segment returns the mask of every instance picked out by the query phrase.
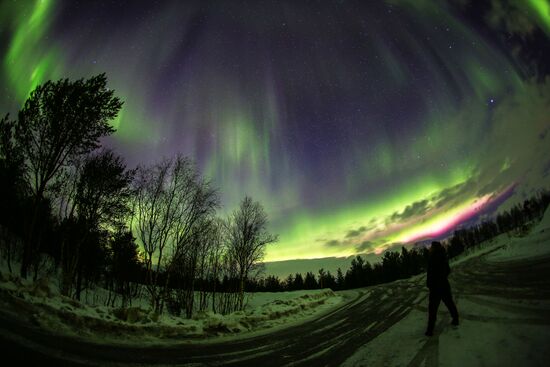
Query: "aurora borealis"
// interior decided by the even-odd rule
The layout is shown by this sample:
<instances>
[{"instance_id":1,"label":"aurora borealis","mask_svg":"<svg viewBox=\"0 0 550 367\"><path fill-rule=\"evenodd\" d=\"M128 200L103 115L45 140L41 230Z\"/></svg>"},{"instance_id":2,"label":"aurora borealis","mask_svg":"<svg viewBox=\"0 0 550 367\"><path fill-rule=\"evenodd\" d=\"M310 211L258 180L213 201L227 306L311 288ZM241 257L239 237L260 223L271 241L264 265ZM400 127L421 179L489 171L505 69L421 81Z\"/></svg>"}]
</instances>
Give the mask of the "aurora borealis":
<instances>
[{"instance_id":1,"label":"aurora borealis","mask_svg":"<svg viewBox=\"0 0 550 367\"><path fill-rule=\"evenodd\" d=\"M263 203L269 215L272 230L280 235L280 242L268 248L266 261L347 255L380 251L397 245L445 235L463 223L478 220L550 186L550 4L547 0L469 1L403 0L371 1L117 1L5 0L0 6L2 113L16 113L30 91L41 82L62 77L79 78L106 72L110 85L126 103L114 124L118 131L104 143L118 151L130 166L146 164L179 151L194 158L204 174L219 188L225 212L232 210L246 193Z\"/></svg>"}]
</instances>

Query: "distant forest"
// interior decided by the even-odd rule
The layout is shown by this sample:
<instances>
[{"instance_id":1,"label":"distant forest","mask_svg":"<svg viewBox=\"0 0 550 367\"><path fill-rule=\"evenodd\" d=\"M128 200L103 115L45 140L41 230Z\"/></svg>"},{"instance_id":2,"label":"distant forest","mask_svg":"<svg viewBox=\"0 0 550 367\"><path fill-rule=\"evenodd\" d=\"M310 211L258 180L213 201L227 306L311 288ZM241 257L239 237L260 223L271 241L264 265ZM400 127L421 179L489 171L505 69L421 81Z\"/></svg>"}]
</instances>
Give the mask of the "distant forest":
<instances>
[{"instance_id":1,"label":"distant forest","mask_svg":"<svg viewBox=\"0 0 550 367\"><path fill-rule=\"evenodd\" d=\"M136 297L145 296L156 314L167 312L188 317L200 309L226 314L244 308L245 292L274 291L327 288L338 290L367 286L409 277L422 272L426 268L427 249L418 247L385 253L380 262L370 264L358 256L352 260L350 268L336 274L320 269L317 273L295 274L283 280L273 276L262 277L260 272L266 246L277 241L277 236L267 232L267 216L261 204L249 197L243 198L238 208L225 219L216 214L220 204L217 191L202 177L191 160L179 155L130 170L116 153L101 146L100 140L115 131L110 123L119 113L122 103L107 86L106 76L102 74L89 79L49 81L35 88L14 120L7 115L0 120L0 192L2 203L0 214L0 253L12 273L35 280L44 274L59 281L61 294L80 300L84 291L98 286L110 293L105 305L128 307ZM489 221L470 228L457 230L446 243L450 258L503 232L525 231L529 224L542 216L550 200L549 192L543 192Z\"/></svg>"},{"instance_id":2,"label":"distant forest","mask_svg":"<svg viewBox=\"0 0 550 367\"><path fill-rule=\"evenodd\" d=\"M351 262L351 267L344 272L339 268L336 275L319 268L318 275L310 271L305 274L297 273L282 280L274 275L250 281L249 289L256 291L267 291L271 292L310 289L330 288L334 290L351 289L389 282L410 277L426 271L429 249L425 246L414 245L409 249L403 246L400 251L386 251L383 255L381 261L373 264L365 260L360 256L356 256ZM516 232L520 234L526 233L531 225L538 222L542 217L550 202L550 192L542 191L533 197L525 200L522 204L517 204L509 210L499 214L492 220L487 220L477 225L466 228L455 230L452 236L442 242L446 249L449 258L453 258L485 241L489 240L503 233Z\"/></svg>"}]
</instances>

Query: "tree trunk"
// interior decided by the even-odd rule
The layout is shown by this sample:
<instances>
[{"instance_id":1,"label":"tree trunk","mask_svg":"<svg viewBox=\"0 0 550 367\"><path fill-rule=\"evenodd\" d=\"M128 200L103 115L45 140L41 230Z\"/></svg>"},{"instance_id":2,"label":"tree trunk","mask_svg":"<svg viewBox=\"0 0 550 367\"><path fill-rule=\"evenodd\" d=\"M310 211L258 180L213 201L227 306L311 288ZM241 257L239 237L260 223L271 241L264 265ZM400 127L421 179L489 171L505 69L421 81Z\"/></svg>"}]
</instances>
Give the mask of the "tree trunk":
<instances>
[{"instance_id":1,"label":"tree trunk","mask_svg":"<svg viewBox=\"0 0 550 367\"><path fill-rule=\"evenodd\" d=\"M81 292L82 288L82 276L83 278L82 264L78 264L80 265L76 268L78 269L76 276L76 286L75 295L77 300L80 301ZM80 263L80 261L77 262Z\"/></svg>"},{"instance_id":2,"label":"tree trunk","mask_svg":"<svg viewBox=\"0 0 550 367\"><path fill-rule=\"evenodd\" d=\"M244 301L244 280L245 282L244 276L241 275L240 280L239 299L239 310L241 310L243 309Z\"/></svg>"},{"instance_id":3,"label":"tree trunk","mask_svg":"<svg viewBox=\"0 0 550 367\"><path fill-rule=\"evenodd\" d=\"M215 314L216 312L216 281L214 281L214 283L212 291L212 310Z\"/></svg>"},{"instance_id":4,"label":"tree trunk","mask_svg":"<svg viewBox=\"0 0 550 367\"><path fill-rule=\"evenodd\" d=\"M24 242L23 256L20 273L22 278L26 278L28 274L28 270L32 263L33 259L33 253L35 237L35 230L38 214L39 205L43 196L45 189L45 184L41 184L38 189L36 194L33 200L31 221L28 230L28 234L27 238Z\"/></svg>"},{"instance_id":5,"label":"tree trunk","mask_svg":"<svg viewBox=\"0 0 550 367\"><path fill-rule=\"evenodd\" d=\"M191 280L191 283L189 288L187 291L186 313L186 317L189 319L191 318L193 314L194 304L194 280Z\"/></svg>"},{"instance_id":6,"label":"tree trunk","mask_svg":"<svg viewBox=\"0 0 550 367\"><path fill-rule=\"evenodd\" d=\"M159 314L162 314L165 301L165 298L166 300L168 294L170 277L171 271L167 271L166 275L166 279L164 287L159 296L160 299L160 303L159 310L157 310Z\"/></svg>"},{"instance_id":7,"label":"tree trunk","mask_svg":"<svg viewBox=\"0 0 550 367\"><path fill-rule=\"evenodd\" d=\"M36 218L37 214L36 205L35 206L31 219L30 227L29 227L26 238L24 242L22 260L20 272L20 277L26 279L29 268L32 262L32 247L34 239L34 230Z\"/></svg>"}]
</instances>

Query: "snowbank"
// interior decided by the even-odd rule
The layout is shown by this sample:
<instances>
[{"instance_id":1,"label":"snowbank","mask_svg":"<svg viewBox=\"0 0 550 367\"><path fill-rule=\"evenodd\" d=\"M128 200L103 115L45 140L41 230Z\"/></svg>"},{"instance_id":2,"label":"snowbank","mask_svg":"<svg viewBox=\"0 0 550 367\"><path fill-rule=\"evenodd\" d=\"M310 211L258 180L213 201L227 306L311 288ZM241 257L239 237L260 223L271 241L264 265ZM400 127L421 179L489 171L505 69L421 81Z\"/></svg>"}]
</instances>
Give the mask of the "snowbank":
<instances>
[{"instance_id":1,"label":"snowbank","mask_svg":"<svg viewBox=\"0 0 550 367\"><path fill-rule=\"evenodd\" d=\"M546 210L542 220L541 221L535 228L532 233L544 232L542 231L550 230L550 205Z\"/></svg>"},{"instance_id":2,"label":"snowbank","mask_svg":"<svg viewBox=\"0 0 550 367\"><path fill-rule=\"evenodd\" d=\"M137 302L137 307L119 308L85 304L63 296L47 277L42 278L35 283L22 279L1 269L0 274L0 298L4 312L10 309L14 317L21 317L18 313L24 312L32 322L48 330L55 330L65 334L103 341L144 342L154 342L160 339L166 340L201 339L216 337L228 337L239 334L247 334L277 327L282 327L300 322L323 313L338 305L344 299L329 289L291 292L249 294L247 304L244 310L225 315L217 314L210 311L199 312L191 319L164 314L159 316L142 306L142 302Z\"/></svg>"},{"instance_id":3,"label":"snowbank","mask_svg":"<svg viewBox=\"0 0 550 367\"><path fill-rule=\"evenodd\" d=\"M534 227L526 237L513 238L500 250L489 255L488 260L499 262L508 261L515 261L535 257L541 257L550 256L550 207L549 207L539 224Z\"/></svg>"},{"instance_id":4,"label":"snowbank","mask_svg":"<svg viewBox=\"0 0 550 367\"><path fill-rule=\"evenodd\" d=\"M457 265L473 258L488 254L488 259L496 262L520 260L535 257L550 256L550 206L546 211L541 221L535 226L531 230L528 235L521 237L514 237L510 234L506 233L501 234L492 239L472 248L468 249L462 254L450 260L451 266Z\"/></svg>"},{"instance_id":5,"label":"snowbank","mask_svg":"<svg viewBox=\"0 0 550 367\"><path fill-rule=\"evenodd\" d=\"M337 305L342 301L342 297L338 296L330 289L318 290L272 293L257 293L251 295L251 300L243 311L237 311L224 316L208 311L199 313L193 319L201 321L204 332L210 334L238 333L269 328L298 322L319 314Z\"/></svg>"},{"instance_id":6,"label":"snowbank","mask_svg":"<svg viewBox=\"0 0 550 367\"><path fill-rule=\"evenodd\" d=\"M492 253L501 248L505 247L510 243L511 239L509 235L504 233L497 236L490 240L484 242L478 245L468 249L458 256L450 260L451 267L455 266L477 257L481 256L485 254Z\"/></svg>"},{"instance_id":7,"label":"snowbank","mask_svg":"<svg viewBox=\"0 0 550 367\"><path fill-rule=\"evenodd\" d=\"M521 260L533 257L537 257L550 256L550 230L542 232L536 232L529 236L521 238L515 238L511 240L501 249L489 255L488 259L495 262L514 261Z\"/></svg>"}]
</instances>

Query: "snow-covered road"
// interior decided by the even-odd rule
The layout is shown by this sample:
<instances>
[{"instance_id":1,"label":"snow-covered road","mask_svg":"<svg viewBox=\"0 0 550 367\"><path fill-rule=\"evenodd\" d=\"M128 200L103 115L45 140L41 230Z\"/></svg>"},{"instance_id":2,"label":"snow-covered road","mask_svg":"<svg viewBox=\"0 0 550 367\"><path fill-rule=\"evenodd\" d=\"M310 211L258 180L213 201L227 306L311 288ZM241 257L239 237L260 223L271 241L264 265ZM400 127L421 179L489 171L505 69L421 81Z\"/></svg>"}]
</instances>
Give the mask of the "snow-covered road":
<instances>
[{"instance_id":1,"label":"snow-covered road","mask_svg":"<svg viewBox=\"0 0 550 367\"><path fill-rule=\"evenodd\" d=\"M546 347L550 329L550 257L500 263L489 262L490 253L485 256L474 258L455 267L451 276L456 301L460 312L461 326L455 329L450 326L450 317L444 305L440 305L439 322L435 335L430 338L416 338L421 340L419 349L405 366L411 367L418 366L458 366L473 365L523 366L546 365L550 354ZM426 302L416 307L423 314L427 313Z\"/></svg>"},{"instance_id":2,"label":"snow-covered road","mask_svg":"<svg viewBox=\"0 0 550 367\"><path fill-rule=\"evenodd\" d=\"M548 334L539 332L550 328L550 315L547 307L550 300L550 256L541 256L511 261L490 261L493 251L502 251L502 247L493 247L489 252L462 262L453 267L451 282L461 316L461 324L457 331L450 327L447 311L442 304L435 337L423 337L426 318L427 294L423 276L358 290L354 299L340 307L310 322L254 337L222 342L183 342L179 344L137 347L125 345L107 345L78 341L71 338L51 335L37 328L14 319L1 316L2 327L6 332L0 338L4 357L24 356L38 364L73 365L169 365L298 366L353 366L376 365L432 366L446 364L443 355L476 353L477 349L492 348L491 340L470 340L480 326L493 328L479 333L501 332L519 325L525 328L534 327L532 338L529 342L536 352L539 344L545 347ZM468 340L460 340L460 333L469 331ZM549 355L533 356L533 364ZM506 345L502 345L503 351L506 355ZM486 347L478 343L490 343ZM466 351L459 348L471 348Z\"/></svg>"},{"instance_id":3,"label":"snow-covered road","mask_svg":"<svg viewBox=\"0 0 550 367\"><path fill-rule=\"evenodd\" d=\"M87 343L57 336L52 336L11 319L2 319L4 328L9 329L13 336L19 335L18 343L11 340L2 340L2 346L11 345L7 350L24 355L36 354L37 359L41 358L40 354L56 355L75 362L94 363L99 365L120 364L179 364L194 363L210 365L236 365L271 366L294 365L339 365L359 347L387 329L406 315L412 308L422 285L420 280L413 282L397 282L390 285L378 286L368 290L358 291L356 299L335 310L311 322L252 338L219 343L184 343L177 345L139 348L124 346L111 346Z\"/></svg>"}]
</instances>

